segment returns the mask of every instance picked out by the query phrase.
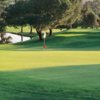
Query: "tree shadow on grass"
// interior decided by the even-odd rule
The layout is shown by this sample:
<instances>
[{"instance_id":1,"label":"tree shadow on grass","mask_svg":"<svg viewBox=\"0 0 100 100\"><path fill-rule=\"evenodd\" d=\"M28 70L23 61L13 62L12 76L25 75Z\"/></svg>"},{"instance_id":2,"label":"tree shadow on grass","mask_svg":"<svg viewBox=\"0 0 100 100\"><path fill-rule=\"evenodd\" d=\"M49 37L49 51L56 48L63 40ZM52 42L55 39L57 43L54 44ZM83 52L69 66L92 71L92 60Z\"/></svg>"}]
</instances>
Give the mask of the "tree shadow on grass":
<instances>
[{"instance_id":1,"label":"tree shadow on grass","mask_svg":"<svg viewBox=\"0 0 100 100\"><path fill-rule=\"evenodd\" d=\"M3 100L100 100L100 78L100 71L99 73L100 68L100 64L96 64L98 65L85 65L67 66L63 66L48 68L33 69L27 70L14 71L10 72L4 71L6 72L0 72L0 98Z\"/></svg>"},{"instance_id":2,"label":"tree shadow on grass","mask_svg":"<svg viewBox=\"0 0 100 100\"><path fill-rule=\"evenodd\" d=\"M72 50L100 50L100 33L98 32L94 33L96 32L90 33L92 32L80 32L82 33L78 32L73 32L75 33L71 32L68 32L61 34L63 36L59 36L59 35L47 41L49 42L47 42L49 46L50 42L52 45L50 45L51 49L53 45L53 48L62 48ZM77 36L70 36L70 34L74 34ZM54 39L55 41L56 42L53 41Z\"/></svg>"},{"instance_id":3,"label":"tree shadow on grass","mask_svg":"<svg viewBox=\"0 0 100 100\"><path fill-rule=\"evenodd\" d=\"M51 50L74 50L81 51L79 50L88 51L92 51L97 50L95 51L100 51L100 32L69 32L65 30L64 31L55 33L53 36L49 37L46 41L47 48L45 50L43 47L43 42L44 41L40 42L39 41L35 39L25 42L21 43L17 43L13 45L15 46L13 48L9 48L11 47L4 49L6 48L0 48L0 50L8 50L23 51L33 51L37 50L35 51L48 50L46 51Z\"/></svg>"}]
</instances>

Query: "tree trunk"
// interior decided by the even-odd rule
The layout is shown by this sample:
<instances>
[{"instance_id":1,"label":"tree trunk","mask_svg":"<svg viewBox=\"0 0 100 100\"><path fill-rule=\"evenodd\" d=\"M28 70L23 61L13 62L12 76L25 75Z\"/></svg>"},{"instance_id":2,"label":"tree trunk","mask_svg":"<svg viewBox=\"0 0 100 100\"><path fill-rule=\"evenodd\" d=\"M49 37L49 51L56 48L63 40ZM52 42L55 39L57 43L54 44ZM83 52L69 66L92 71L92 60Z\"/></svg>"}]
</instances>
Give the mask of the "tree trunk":
<instances>
[{"instance_id":1,"label":"tree trunk","mask_svg":"<svg viewBox=\"0 0 100 100\"><path fill-rule=\"evenodd\" d=\"M32 28L34 27L30 26L30 34L32 34L33 29Z\"/></svg>"},{"instance_id":2,"label":"tree trunk","mask_svg":"<svg viewBox=\"0 0 100 100\"><path fill-rule=\"evenodd\" d=\"M33 28L30 24L30 39L32 39L32 36Z\"/></svg>"},{"instance_id":3,"label":"tree trunk","mask_svg":"<svg viewBox=\"0 0 100 100\"><path fill-rule=\"evenodd\" d=\"M3 43L1 44L5 43L5 34L3 33L0 34L1 40L0 42Z\"/></svg>"},{"instance_id":4,"label":"tree trunk","mask_svg":"<svg viewBox=\"0 0 100 100\"><path fill-rule=\"evenodd\" d=\"M49 29L50 33L49 31L49 36L52 36L52 29Z\"/></svg>"},{"instance_id":5,"label":"tree trunk","mask_svg":"<svg viewBox=\"0 0 100 100\"><path fill-rule=\"evenodd\" d=\"M71 23L70 28L71 30L73 28Z\"/></svg>"},{"instance_id":6,"label":"tree trunk","mask_svg":"<svg viewBox=\"0 0 100 100\"><path fill-rule=\"evenodd\" d=\"M4 37L4 34L2 33L0 35L2 41Z\"/></svg>"},{"instance_id":7,"label":"tree trunk","mask_svg":"<svg viewBox=\"0 0 100 100\"><path fill-rule=\"evenodd\" d=\"M39 41L42 41L43 40L42 35L42 34L41 30L36 30L39 37Z\"/></svg>"},{"instance_id":8,"label":"tree trunk","mask_svg":"<svg viewBox=\"0 0 100 100\"><path fill-rule=\"evenodd\" d=\"M21 42L23 42L23 34L22 36L23 30L23 26L21 26Z\"/></svg>"}]
</instances>

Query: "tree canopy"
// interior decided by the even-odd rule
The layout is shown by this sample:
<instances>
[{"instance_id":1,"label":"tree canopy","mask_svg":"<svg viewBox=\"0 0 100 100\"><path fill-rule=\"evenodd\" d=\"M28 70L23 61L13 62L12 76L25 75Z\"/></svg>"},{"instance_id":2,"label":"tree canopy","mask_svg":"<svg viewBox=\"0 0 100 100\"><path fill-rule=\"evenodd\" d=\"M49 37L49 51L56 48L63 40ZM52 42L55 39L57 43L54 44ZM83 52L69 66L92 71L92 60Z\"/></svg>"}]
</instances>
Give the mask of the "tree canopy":
<instances>
[{"instance_id":1,"label":"tree canopy","mask_svg":"<svg viewBox=\"0 0 100 100\"><path fill-rule=\"evenodd\" d=\"M96 1L90 2L90 1L84 4L84 6L82 6L82 0L47 0L17 0L13 1L13 4L12 1L10 6L6 6L6 10L4 4L7 3L8 0L2 0L0 4L1 9L2 7L1 14L0 14L1 16L3 11L4 19L7 25L10 26L19 26L30 25L30 26L35 28L39 36L39 39L42 40L42 33L40 33L44 30L56 28L60 26L73 27L71 26L79 25L81 25L77 23L80 23L85 26L98 26L98 22L100 22L99 13L99 6L93 7L95 6L94 3ZM97 3L100 1L96 0ZM4 10L5 8L5 12Z\"/></svg>"},{"instance_id":2,"label":"tree canopy","mask_svg":"<svg viewBox=\"0 0 100 100\"><path fill-rule=\"evenodd\" d=\"M20 25L24 25L27 24L32 26L37 30L37 34L38 32L40 37L41 35L40 34L42 30L50 29L58 27L60 25L72 25L78 18L79 16L80 18L81 6L81 0L51 0L53 1L49 0L21 0L23 1L18 1L13 5L9 6L6 10L7 14L6 12L6 20L9 26L10 25L16 26ZM41 37L39 38L42 39Z\"/></svg>"},{"instance_id":3,"label":"tree canopy","mask_svg":"<svg viewBox=\"0 0 100 100\"><path fill-rule=\"evenodd\" d=\"M83 21L82 22L83 26L90 27L99 27L100 25L100 15L99 17L100 11L99 12L100 8L99 7L100 1L96 0L94 1L89 1L84 4L82 11L83 13L82 12L83 16L83 19L82 17Z\"/></svg>"}]
</instances>

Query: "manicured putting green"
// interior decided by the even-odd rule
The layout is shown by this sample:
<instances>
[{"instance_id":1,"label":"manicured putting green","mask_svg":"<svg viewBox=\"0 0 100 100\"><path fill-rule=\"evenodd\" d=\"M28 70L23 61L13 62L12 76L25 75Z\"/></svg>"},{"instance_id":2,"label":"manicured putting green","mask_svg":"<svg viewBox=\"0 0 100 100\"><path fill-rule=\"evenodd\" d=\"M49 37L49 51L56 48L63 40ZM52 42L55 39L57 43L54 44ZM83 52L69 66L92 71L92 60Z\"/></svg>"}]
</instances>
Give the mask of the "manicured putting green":
<instances>
[{"instance_id":1,"label":"manicured putting green","mask_svg":"<svg viewBox=\"0 0 100 100\"><path fill-rule=\"evenodd\" d=\"M98 64L100 64L100 51L0 51L0 69L1 71L10 70L18 70L40 68L50 67L59 66L80 65Z\"/></svg>"}]
</instances>

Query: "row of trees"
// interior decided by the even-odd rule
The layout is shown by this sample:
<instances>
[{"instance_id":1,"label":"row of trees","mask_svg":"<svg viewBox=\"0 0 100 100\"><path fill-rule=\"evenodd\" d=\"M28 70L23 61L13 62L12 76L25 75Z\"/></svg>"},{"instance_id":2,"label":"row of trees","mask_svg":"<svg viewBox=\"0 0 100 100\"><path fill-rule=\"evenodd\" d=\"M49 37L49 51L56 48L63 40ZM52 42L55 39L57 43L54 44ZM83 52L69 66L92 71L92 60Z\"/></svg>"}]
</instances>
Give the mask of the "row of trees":
<instances>
[{"instance_id":1,"label":"row of trees","mask_svg":"<svg viewBox=\"0 0 100 100\"><path fill-rule=\"evenodd\" d=\"M4 26L15 26L13 27L21 26L21 33L23 32L23 28L25 25L29 25L30 27L30 35L32 32L32 28L33 26L36 30L39 37L39 40L42 40L42 31L45 30L50 30L50 32L49 36L52 35L52 29L62 27L70 28L75 27L79 25L84 26L91 26L89 25L95 26L99 26L100 24L100 18L97 13L95 13L92 6L91 5L92 1L91 3L88 3L83 6L82 4L82 0L47 0L20 0L16 2L12 5L6 6L6 10L4 5L7 4L3 2L7 1L6 2L10 0L1 0L2 4L1 2L0 5L2 5L2 11L0 14L0 19L1 17L2 21L0 21L0 30L2 31L4 30ZM98 0L97 2L99 2ZM94 24L95 23L97 24Z\"/></svg>"},{"instance_id":2,"label":"row of trees","mask_svg":"<svg viewBox=\"0 0 100 100\"><path fill-rule=\"evenodd\" d=\"M86 2L84 6L83 7L82 12L83 10L83 25L87 27L99 27L100 25L100 1L99 0L95 0L91 2L91 1Z\"/></svg>"}]
</instances>

